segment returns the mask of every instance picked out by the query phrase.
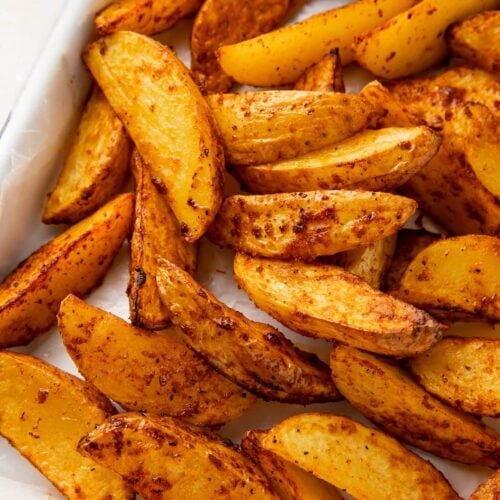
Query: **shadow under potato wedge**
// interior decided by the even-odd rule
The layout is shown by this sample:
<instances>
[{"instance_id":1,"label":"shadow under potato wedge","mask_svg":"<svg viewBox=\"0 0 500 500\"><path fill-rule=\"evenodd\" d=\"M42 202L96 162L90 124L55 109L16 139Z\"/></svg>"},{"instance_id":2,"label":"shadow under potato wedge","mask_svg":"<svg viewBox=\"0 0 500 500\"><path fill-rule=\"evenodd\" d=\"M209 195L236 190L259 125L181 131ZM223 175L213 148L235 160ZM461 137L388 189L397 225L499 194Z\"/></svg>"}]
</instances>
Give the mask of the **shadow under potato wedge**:
<instances>
[{"instance_id":1,"label":"shadow under potato wedge","mask_svg":"<svg viewBox=\"0 0 500 500\"><path fill-rule=\"evenodd\" d=\"M295 83L294 90L316 91L345 92L345 85L343 75L343 69L340 57L340 52L338 48L333 49L318 62L309 67Z\"/></svg>"}]
</instances>

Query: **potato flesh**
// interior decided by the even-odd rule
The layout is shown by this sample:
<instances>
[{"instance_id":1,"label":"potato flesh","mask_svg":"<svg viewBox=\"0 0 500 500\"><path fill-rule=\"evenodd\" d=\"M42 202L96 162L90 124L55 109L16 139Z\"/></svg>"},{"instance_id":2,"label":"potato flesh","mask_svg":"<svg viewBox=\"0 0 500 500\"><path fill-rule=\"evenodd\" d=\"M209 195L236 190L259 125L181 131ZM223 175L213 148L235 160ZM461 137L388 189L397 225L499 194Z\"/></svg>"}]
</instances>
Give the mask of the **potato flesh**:
<instances>
[{"instance_id":1,"label":"potato flesh","mask_svg":"<svg viewBox=\"0 0 500 500\"><path fill-rule=\"evenodd\" d=\"M500 470L496 470L490 477L473 492L469 499L470 500L498 500L498 495L500 491Z\"/></svg>"},{"instance_id":2,"label":"potato flesh","mask_svg":"<svg viewBox=\"0 0 500 500\"><path fill-rule=\"evenodd\" d=\"M324 56L320 61L308 68L298 80L294 83L294 89L297 90L331 92L345 92L345 85L343 75L343 70L341 62L339 50L336 48Z\"/></svg>"}]
</instances>

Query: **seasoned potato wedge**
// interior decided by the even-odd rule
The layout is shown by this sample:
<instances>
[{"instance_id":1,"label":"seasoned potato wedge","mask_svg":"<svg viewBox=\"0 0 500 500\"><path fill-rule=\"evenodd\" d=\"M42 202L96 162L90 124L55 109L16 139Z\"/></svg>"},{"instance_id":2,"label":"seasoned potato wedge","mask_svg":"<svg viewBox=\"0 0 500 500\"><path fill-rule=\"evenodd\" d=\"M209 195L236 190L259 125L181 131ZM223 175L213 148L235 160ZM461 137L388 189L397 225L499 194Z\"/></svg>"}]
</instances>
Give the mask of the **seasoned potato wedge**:
<instances>
[{"instance_id":1,"label":"seasoned potato wedge","mask_svg":"<svg viewBox=\"0 0 500 500\"><path fill-rule=\"evenodd\" d=\"M130 317L132 324L150 329L160 329L171 325L167 310L160 299L156 283L156 258L165 258L193 274L196 269L197 248L196 244L187 242L181 237L180 225L163 197L157 190L151 177L150 171L137 151L134 151L131 165L136 184L136 196L134 226L131 241L130 276L127 292L129 299Z\"/></svg>"},{"instance_id":2,"label":"seasoned potato wedge","mask_svg":"<svg viewBox=\"0 0 500 500\"><path fill-rule=\"evenodd\" d=\"M353 191L312 191L308 192L249 196L237 195L226 198L209 233L210 240L221 246L231 246L240 251L254 255L283 258L296 258L311 260L319 256L333 254L365 245L394 233L404 224L416 209L416 203L412 200L391 194Z\"/></svg>"},{"instance_id":3,"label":"seasoned potato wedge","mask_svg":"<svg viewBox=\"0 0 500 500\"><path fill-rule=\"evenodd\" d=\"M216 436L206 434L195 428L172 418L134 413L124 413L113 417L90 433L79 442L78 450L84 455L120 474L139 493L145 498L186 498L214 500L244 498L277 500L279 498L272 490L267 478L249 459Z\"/></svg>"},{"instance_id":4,"label":"seasoned potato wedge","mask_svg":"<svg viewBox=\"0 0 500 500\"><path fill-rule=\"evenodd\" d=\"M141 155L149 166L155 186L166 198L180 224L181 232L187 241L194 242L202 236L218 210L222 197L222 171L224 162L222 148L216 126L208 106L185 66L169 48L145 36L130 32L118 32L88 46L84 54L84 59L109 101L127 129Z\"/></svg>"},{"instance_id":5,"label":"seasoned potato wedge","mask_svg":"<svg viewBox=\"0 0 500 500\"><path fill-rule=\"evenodd\" d=\"M307 69L299 79L294 83L294 90L317 91L325 92L329 91L338 92L345 92L345 85L343 75L343 70L340 57L340 51L335 47L318 62Z\"/></svg>"},{"instance_id":6,"label":"seasoned potato wedge","mask_svg":"<svg viewBox=\"0 0 500 500\"><path fill-rule=\"evenodd\" d=\"M254 403L255 397L215 372L203 359L179 340L165 332L157 334L133 327L121 319L96 307L87 304L71 294L62 302L58 315L58 323L65 347L83 376L105 394L129 411L143 411L174 416L194 424L205 426L217 426L239 417Z\"/></svg>"},{"instance_id":7,"label":"seasoned potato wedge","mask_svg":"<svg viewBox=\"0 0 500 500\"><path fill-rule=\"evenodd\" d=\"M331 401L337 399L338 393L330 380L328 368L315 355L299 350L277 330L268 325L250 320L243 315L220 302L206 290L194 281L192 277L173 264L165 260L160 262L157 275L157 280L161 297L171 314L172 321L183 333L184 340L196 351L206 358L217 370L243 387L267 400L305 404L314 402Z\"/></svg>"},{"instance_id":8,"label":"seasoned potato wedge","mask_svg":"<svg viewBox=\"0 0 500 500\"><path fill-rule=\"evenodd\" d=\"M395 440L381 432L364 426L346 417L327 414L311 413L298 415L289 418L271 428L261 440L263 448L295 464L318 477L335 485L359 500L412 499L459 500L458 496L453 490L441 473L429 463L405 448Z\"/></svg>"},{"instance_id":9,"label":"seasoned potato wedge","mask_svg":"<svg viewBox=\"0 0 500 500\"><path fill-rule=\"evenodd\" d=\"M356 95L327 92L281 91L270 91L248 92L238 94L216 94L206 97L219 126L228 162L234 165L256 165L294 157L341 141L346 138L367 127L379 114L376 108Z\"/></svg>"},{"instance_id":10,"label":"seasoned potato wedge","mask_svg":"<svg viewBox=\"0 0 500 500\"><path fill-rule=\"evenodd\" d=\"M470 500L498 500L500 493L500 470L497 470L482 484L473 492L469 499Z\"/></svg>"},{"instance_id":11,"label":"seasoned potato wedge","mask_svg":"<svg viewBox=\"0 0 500 500\"><path fill-rule=\"evenodd\" d=\"M95 387L34 357L6 351L0 351L0 434L51 481L60 492L69 498L94 500L101 499L129 499L133 497L131 492L118 475L82 456L75 449L80 437L91 430L114 412L113 406Z\"/></svg>"},{"instance_id":12,"label":"seasoned potato wedge","mask_svg":"<svg viewBox=\"0 0 500 500\"><path fill-rule=\"evenodd\" d=\"M447 337L439 342L428 351L410 360L409 365L418 382L428 391L445 402L462 410L475 414L496 417L500 417L500 340L473 338Z\"/></svg>"},{"instance_id":13,"label":"seasoned potato wedge","mask_svg":"<svg viewBox=\"0 0 500 500\"><path fill-rule=\"evenodd\" d=\"M4 347L27 344L38 335L48 330L55 320L60 301L68 294L84 295L100 283L130 230L132 219L134 195L124 193L108 203L92 215L73 226L41 247L15 269L0 285L0 347Z\"/></svg>"},{"instance_id":14,"label":"seasoned potato wedge","mask_svg":"<svg viewBox=\"0 0 500 500\"><path fill-rule=\"evenodd\" d=\"M69 152L54 189L49 193L42 217L43 222L48 224L59 223L74 223L91 214L119 192L125 178L131 153L131 144L123 125L98 87L96 85L84 110Z\"/></svg>"},{"instance_id":15,"label":"seasoned potato wedge","mask_svg":"<svg viewBox=\"0 0 500 500\"><path fill-rule=\"evenodd\" d=\"M436 399L415 383L407 373L400 368L370 354L345 346L337 345L332 349L331 356L332 376L339 389L352 405L387 432L396 436L402 441L420 448L441 457L464 463L496 467L500 465L500 435L474 418L445 405Z\"/></svg>"},{"instance_id":16,"label":"seasoned potato wedge","mask_svg":"<svg viewBox=\"0 0 500 500\"><path fill-rule=\"evenodd\" d=\"M415 127L401 128L391 127L378 130L365 130L343 141L292 159L263 165L238 167L237 173L247 189L254 193L267 193L305 191L324 189L359 189L377 191L390 191L402 185L423 167L437 152L442 139L426 127Z\"/></svg>"},{"instance_id":17,"label":"seasoned potato wedge","mask_svg":"<svg viewBox=\"0 0 500 500\"><path fill-rule=\"evenodd\" d=\"M361 279L335 266L254 258L237 253L234 262L234 271L237 282L248 294L254 303L291 329L308 336L340 341L367 350L393 356L409 356L425 351L441 337L440 325L424 312L373 289Z\"/></svg>"}]
</instances>

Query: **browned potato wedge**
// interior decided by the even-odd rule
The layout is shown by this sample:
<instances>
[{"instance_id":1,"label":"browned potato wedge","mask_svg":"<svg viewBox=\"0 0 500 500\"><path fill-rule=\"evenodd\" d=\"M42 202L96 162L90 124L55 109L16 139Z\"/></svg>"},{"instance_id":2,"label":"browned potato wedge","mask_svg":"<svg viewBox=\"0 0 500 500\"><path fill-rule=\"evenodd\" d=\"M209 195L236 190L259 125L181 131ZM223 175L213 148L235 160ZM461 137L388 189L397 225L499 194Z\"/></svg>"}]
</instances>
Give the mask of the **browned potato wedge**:
<instances>
[{"instance_id":1,"label":"browned potato wedge","mask_svg":"<svg viewBox=\"0 0 500 500\"><path fill-rule=\"evenodd\" d=\"M343 70L341 62L339 49L335 47L317 63L308 68L296 82L294 86L294 90L317 91L324 91L345 92L345 85L343 75Z\"/></svg>"},{"instance_id":2,"label":"browned potato wedge","mask_svg":"<svg viewBox=\"0 0 500 500\"><path fill-rule=\"evenodd\" d=\"M58 322L65 347L83 376L105 394L129 411L143 411L174 416L194 424L206 426L217 426L239 417L254 403L255 397L215 372L203 359L179 340L165 332L157 334L133 327L121 319L96 307L87 304L71 294L62 302L58 315Z\"/></svg>"},{"instance_id":3,"label":"browned potato wedge","mask_svg":"<svg viewBox=\"0 0 500 500\"><path fill-rule=\"evenodd\" d=\"M156 284L156 258L165 258L193 274L196 269L197 248L196 244L187 242L181 237L180 225L163 197L157 190L151 178L150 171L137 151L134 151L131 165L136 184L136 196L134 225L131 243L130 278L127 290L129 298L130 317L132 324L150 329L160 329L171 325L168 312L161 302Z\"/></svg>"},{"instance_id":4,"label":"browned potato wedge","mask_svg":"<svg viewBox=\"0 0 500 500\"><path fill-rule=\"evenodd\" d=\"M415 383L407 373L400 368L370 354L345 346L337 345L332 349L331 360L332 376L339 389L352 405L387 432L396 436L402 441L420 448L441 457L464 463L495 467L500 466L500 435L474 418L445 405L436 399Z\"/></svg>"},{"instance_id":5,"label":"browned potato wedge","mask_svg":"<svg viewBox=\"0 0 500 500\"><path fill-rule=\"evenodd\" d=\"M141 155L149 166L155 186L166 198L180 224L181 232L187 241L194 242L203 235L218 210L222 197L222 171L224 162L222 148L215 123L208 106L185 66L169 48L145 36L130 32L119 32L88 46L84 54L84 59L109 101L127 129Z\"/></svg>"},{"instance_id":6,"label":"browned potato wedge","mask_svg":"<svg viewBox=\"0 0 500 500\"><path fill-rule=\"evenodd\" d=\"M327 414L312 413L294 416L287 419L270 429L261 440L263 448L295 464L322 479L342 489L359 500L415 499L426 500L459 500L458 496L453 490L441 473L429 463L405 448L395 440L379 431L364 426L346 417Z\"/></svg>"},{"instance_id":7,"label":"browned potato wedge","mask_svg":"<svg viewBox=\"0 0 500 500\"><path fill-rule=\"evenodd\" d=\"M118 475L82 456L75 450L80 437L91 430L114 412L113 406L95 387L34 357L6 351L0 351L0 434L51 481L62 494L71 499L129 499L134 496Z\"/></svg>"},{"instance_id":8,"label":"browned potato wedge","mask_svg":"<svg viewBox=\"0 0 500 500\"><path fill-rule=\"evenodd\" d=\"M239 167L237 173L247 189L254 193L269 193L303 191L310 191L322 189L359 189L377 191L391 191L405 183L423 167L437 152L442 139L426 127L415 127L401 128L391 127L378 130L369 130L363 131L341 142L292 159L269 164Z\"/></svg>"},{"instance_id":9,"label":"browned potato wedge","mask_svg":"<svg viewBox=\"0 0 500 500\"><path fill-rule=\"evenodd\" d=\"M327 92L310 92L291 90L248 92L238 94L217 94L206 97L220 129L227 159L232 165L256 165L294 157L341 141L367 127L379 114L376 108L357 95Z\"/></svg>"},{"instance_id":10,"label":"browned potato wedge","mask_svg":"<svg viewBox=\"0 0 500 500\"><path fill-rule=\"evenodd\" d=\"M498 500L500 493L500 470L496 470L490 477L473 492L469 499L470 500Z\"/></svg>"},{"instance_id":11,"label":"browned potato wedge","mask_svg":"<svg viewBox=\"0 0 500 500\"><path fill-rule=\"evenodd\" d=\"M391 194L353 191L312 191L308 192L247 196L237 195L226 198L209 233L210 240L221 246L231 246L240 251L254 255L283 258L296 258L310 260L323 255L330 255L365 245L394 233L404 224L416 209L416 203L412 200Z\"/></svg>"},{"instance_id":12,"label":"browned potato wedge","mask_svg":"<svg viewBox=\"0 0 500 500\"><path fill-rule=\"evenodd\" d=\"M91 214L119 192L126 176L131 150L131 144L123 125L98 87L94 85L94 90L84 110L69 152L54 189L49 193L42 217L42 221L47 224L62 223L74 223Z\"/></svg>"},{"instance_id":13,"label":"browned potato wedge","mask_svg":"<svg viewBox=\"0 0 500 500\"><path fill-rule=\"evenodd\" d=\"M184 333L183 337L189 346L206 358L212 366L239 385L267 400L305 404L309 403L336 400L338 396L336 389L329 379L328 367L314 355L298 349L278 331L271 326L253 321L220 302L189 275L173 264L167 261L161 261L158 269L157 280L161 297L171 314L172 322Z\"/></svg>"},{"instance_id":14,"label":"browned potato wedge","mask_svg":"<svg viewBox=\"0 0 500 500\"><path fill-rule=\"evenodd\" d=\"M496 417L500 417L500 340L472 338L447 337L439 342L428 351L410 360L409 365L418 382L428 391L445 402L462 410L475 414Z\"/></svg>"},{"instance_id":15,"label":"browned potato wedge","mask_svg":"<svg viewBox=\"0 0 500 500\"><path fill-rule=\"evenodd\" d=\"M123 194L111 201L92 215L73 226L41 247L15 269L0 285L0 347L4 347L27 344L38 335L48 330L55 320L61 300L69 293L83 296L100 283L130 230L133 210L134 194Z\"/></svg>"},{"instance_id":16,"label":"browned potato wedge","mask_svg":"<svg viewBox=\"0 0 500 500\"><path fill-rule=\"evenodd\" d=\"M275 500L279 498L273 491L265 475L245 456L216 436L206 434L195 428L172 418L152 415L147 416L136 413L125 413L113 417L83 438L79 443L78 450L84 455L120 474L139 493L145 498L180 499L236 499Z\"/></svg>"},{"instance_id":17,"label":"browned potato wedge","mask_svg":"<svg viewBox=\"0 0 500 500\"><path fill-rule=\"evenodd\" d=\"M335 266L254 258L241 254L235 254L234 271L237 282L248 294L253 302L288 327L307 336L339 341L374 352L398 357L415 355L426 350L441 337L440 325L424 312L373 289L361 279Z\"/></svg>"}]
</instances>

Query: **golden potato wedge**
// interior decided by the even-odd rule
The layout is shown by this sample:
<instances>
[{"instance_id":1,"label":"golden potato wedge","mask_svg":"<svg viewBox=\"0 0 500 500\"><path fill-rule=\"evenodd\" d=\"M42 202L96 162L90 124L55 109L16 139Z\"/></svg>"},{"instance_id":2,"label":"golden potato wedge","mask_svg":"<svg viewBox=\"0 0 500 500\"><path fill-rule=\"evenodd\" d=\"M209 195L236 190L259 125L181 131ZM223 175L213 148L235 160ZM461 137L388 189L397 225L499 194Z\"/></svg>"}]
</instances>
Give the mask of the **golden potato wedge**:
<instances>
[{"instance_id":1,"label":"golden potato wedge","mask_svg":"<svg viewBox=\"0 0 500 500\"><path fill-rule=\"evenodd\" d=\"M208 106L185 66L169 48L145 36L130 32L118 32L88 46L84 54L85 61L117 114L125 125L139 152L149 166L157 189L165 196L180 225L182 235L188 242L194 242L202 236L218 210L222 197L223 152L216 126Z\"/></svg>"},{"instance_id":2,"label":"golden potato wedge","mask_svg":"<svg viewBox=\"0 0 500 500\"><path fill-rule=\"evenodd\" d=\"M473 338L446 337L426 352L410 360L409 365L412 372L418 382L429 392L450 405L470 413L487 416L500 417L500 340Z\"/></svg>"},{"instance_id":3,"label":"golden potato wedge","mask_svg":"<svg viewBox=\"0 0 500 500\"><path fill-rule=\"evenodd\" d=\"M329 91L338 92L345 92L345 85L343 75L343 70L340 56L340 52L338 48L334 48L318 62L307 69L295 83L294 90L317 91L325 92Z\"/></svg>"},{"instance_id":4,"label":"golden potato wedge","mask_svg":"<svg viewBox=\"0 0 500 500\"><path fill-rule=\"evenodd\" d=\"M356 95L327 92L284 91L268 91L246 92L239 94L216 94L206 97L219 126L228 162L234 165L256 165L291 158L339 142L365 128L379 115L378 109Z\"/></svg>"},{"instance_id":5,"label":"golden potato wedge","mask_svg":"<svg viewBox=\"0 0 500 500\"><path fill-rule=\"evenodd\" d=\"M295 464L318 477L335 485L359 500L413 499L430 500L459 500L458 496L440 472L429 463L405 448L395 440L381 432L363 425L346 417L328 414L310 413L290 417L268 430L261 440L263 448Z\"/></svg>"},{"instance_id":6,"label":"golden potato wedge","mask_svg":"<svg viewBox=\"0 0 500 500\"><path fill-rule=\"evenodd\" d=\"M342 500L341 496L333 486L294 464L263 448L261 440L265 435L265 431L248 431L243 438L241 444L243 450L263 471L268 478L273 488L282 500Z\"/></svg>"},{"instance_id":7,"label":"golden potato wedge","mask_svg":"<svg viewBox=\"0 0 500 500\"><path fill-rule=\"evenodd\" d=\"M279 498L272 490L267 478L248 458L217 436L206 434L195 428L172 418L134 413L125 413L112 417L82 439L77 447L80 453L107 467L123 476L124 480L145 498L180 499L190 498L197 499L269 499L275 500Z\"/></svg>"},{"instance_id":8,"label":"golden potato wedge","mask_svg":"<svg viewBox=\"0 0 500 500\"><path fill-rule=\"evenodd\" d=\"M339 48L342 62L348 65L353 59L352 43L357 35L378 25L415 4L418 0L359 0L348 5L315 15L303 21L239 43L219 48L218 53L219 62L224 72L234 78L237 82L258 86L278 86L295 82L307 68L316 63L332 49Z\"/></svg>"},{"instance_id":9,"label":"golden potato wedge","mask_svg":"<svg viewBox=\"0 0 500 500\"><path fill-rule=\"evenodd\" d=\"M206 0L197 15L191 33L191 68L195 77L207 93L225 92L233 85L233 79L224 73L218 62L216 51L219 47L249 39L274 29L286 14L290 5L290 0Z\"/></svg>"},{"instance_id":10,"label":"golden potato wedge","mask_svg":"<svg viewBox=\"0 0 500 500\"><path fill-rule=\"evenodd\" d=\"M423 0L411 8L397 15L365 33L358 36L354 44L355 57L359 64L369 71L377 76L389 79L399 78L417 73L430 68L444 59L447 53L446 43L444 37L446 29L449 25L472 14L500 6L500 2L496 0L463 0L451 3L446 0Z\"/></svg>"},{"instance_id":11,"label":"golden potato wedge","mask_svg":"<svg viewBox=\"0 0 500 500\"><path fill-rule=\"evenodd\" d=\"M314 355L298 349L278 331L271 326L253 321L222 303L200 285L188 274L170 262L164 260L159 263L157 280L161 298L171 313L172 323L183 331L183 337L190 347L204 356L213 367L242 387L266 400L305 404L316 402L337 400L338 396L336 389L329 379L328 367Z\"/></svg>"},{"instance_id":12,"label":"golden potato wedge","mask_svg":"<svg viewBox=\"0 0 500 500\"><path fill-rule=\"evenodd\" d=\"M373 289L361 279L335 266L318 264L309 264L250 257L243 254L236 254L234 262L235 279L255 304L288 327L307 336L339 341L374 352L399 357L415 355L428 349L441 338L440 325L424 312Z\"/></svg>"},{"instance_id":13,"label":"golden potato wedge","mask_svg":"<svg viewBox=\"0 0 500 500\"><path fill-rule=\"evenodd\" d=\"M179 340L165 332L158 334L135 328L120 318L88 304L70 294L62 303L58 315L58 324L65 347L83 376L105 394L129 411L143 411L177 417L193 424L205 426L219 426L242 415L255 402L255 397L217 373L198 355Z\"/></svg>"},{"instance_id":14,"label":"golden potato wedge","mask_svg":"<svg viewBox=\"0 0 500 500\"><path fill-rule=\"evenodd\" d=\"M131 152L131 143L123 125L98 87L94 86L92 94L84 109L80 122L64 165L53 190L49 193L42 217L42 221L47 224L62 223L75 223L94 212L120 191L126 176Z\"/></svg>"},{"instance_id":15,"label":"golden potato wedge","mask_svg":"<svg viewBox=\"0 0 500 500\"><path fill-rule=\"evenodd\" d=\"M337 345L331 351L331 362L332 376L339 389L352 405L384 430L402 441L420 448L441 457L468 464L498 467L500 463L500 435L475 418L460 412L440 402L413 381L404 370L371 354L345 346Z\"/></svg>"},{"instance_id":16,"label":"golden potato wedge","mask_svg":"<svg viewBox=\"0 0 500 500\"><path fill-rule=\"evenodd\" d=\"M92 215L73 226L41 247L15 269L0 285L0 347L6 347L27 344L38 335L47 331L55 321L60 302L69 293L83 296L99 284L130 230L132 219L134 198L133 194L123 194L108 203Z\"/></svg>"},{"instance_id":17,"label":"golden potato wedge","mask_svg":"<svg viewBox=\"0 0 500 500\"><path fill-rule=\"evenodd\" d=\"M168 29L176 24L179 20L196 12L203 2L203 0L117 0L105 8L96 15L95 22L96 28L100 35L108 35L120 31L131 31L148 35L157 33Z\"/></svg>"},{"instance_id":18,"label":"golden potato wedge","mask_svg":"<svg viewBox=\"0 0 500 500\"><path fill-rule=\"evenodd\" d=\"M0 434L51 481L60 492L71 499L133 499L132 493L118 475L82 456L76 450L76 446L81 436L90 431L114 412L113 406L95 387L32 356L5 351L0 352Z\"/></svg>"},{"instance_id":19,"label":"golden potato wedge","mask_svg":"<svg viewBox=\"0 0 500 500\"><path fill-rule=\"evenodd\" d=\"M322 189L357 189L377 191L390 191L402 185L423 167L438 151L442 139L426 127L415 127L401 128L391 127L378 130L365 130L343 141L292 159L263 165L237 167L237 174L249 191L260 194L281 192L310 191Z\"/></svg>"},{"instance_id":20,"label":"golden potato wedge","mask_svg":"<svg viewBox=\"0 0 500 500\"><path fill-rule=\"evenodd\" d=\"M482 484L475 490L469 498L469 500L497 500L500 496L500 470L497 470Z\"/></svg>"},{"instance_id":21,"label":"golden potato wedge","mask_svg":"<svg viewBox=\"0 0 500 500\"><path fill-rule=\"evenodd\" d=\"M129 301L130 317L132 324L149 329L160 329L171 325L168 312L160 299L156 283L156 258L165 258L193 274L196 270L197 246L184 240L181 235L180 226L178 222L164 198L157 190L151 178L150 171L137 151L133 152L131 165L136 184L136 196L134 226L131 240L130 277L127 290Z\"/></svg>"},{"instance_id":22,"label":"golden potato wedge","mask_svg":"<svg viewBox=\"0 0 500 500\"><path fill-rule=\"evenodd\" d=\"M239 251L255 255L288 259L293 258L311 260L319 256L333 254L365 245L394 233L404 224L416 209L416 203L412 200L391 194L354 191L342 191L317 191L247 196L237 195L226 198L217 217L208 234L210 240L220 246L231 246Z\"/></svg>"}]
</instances>

